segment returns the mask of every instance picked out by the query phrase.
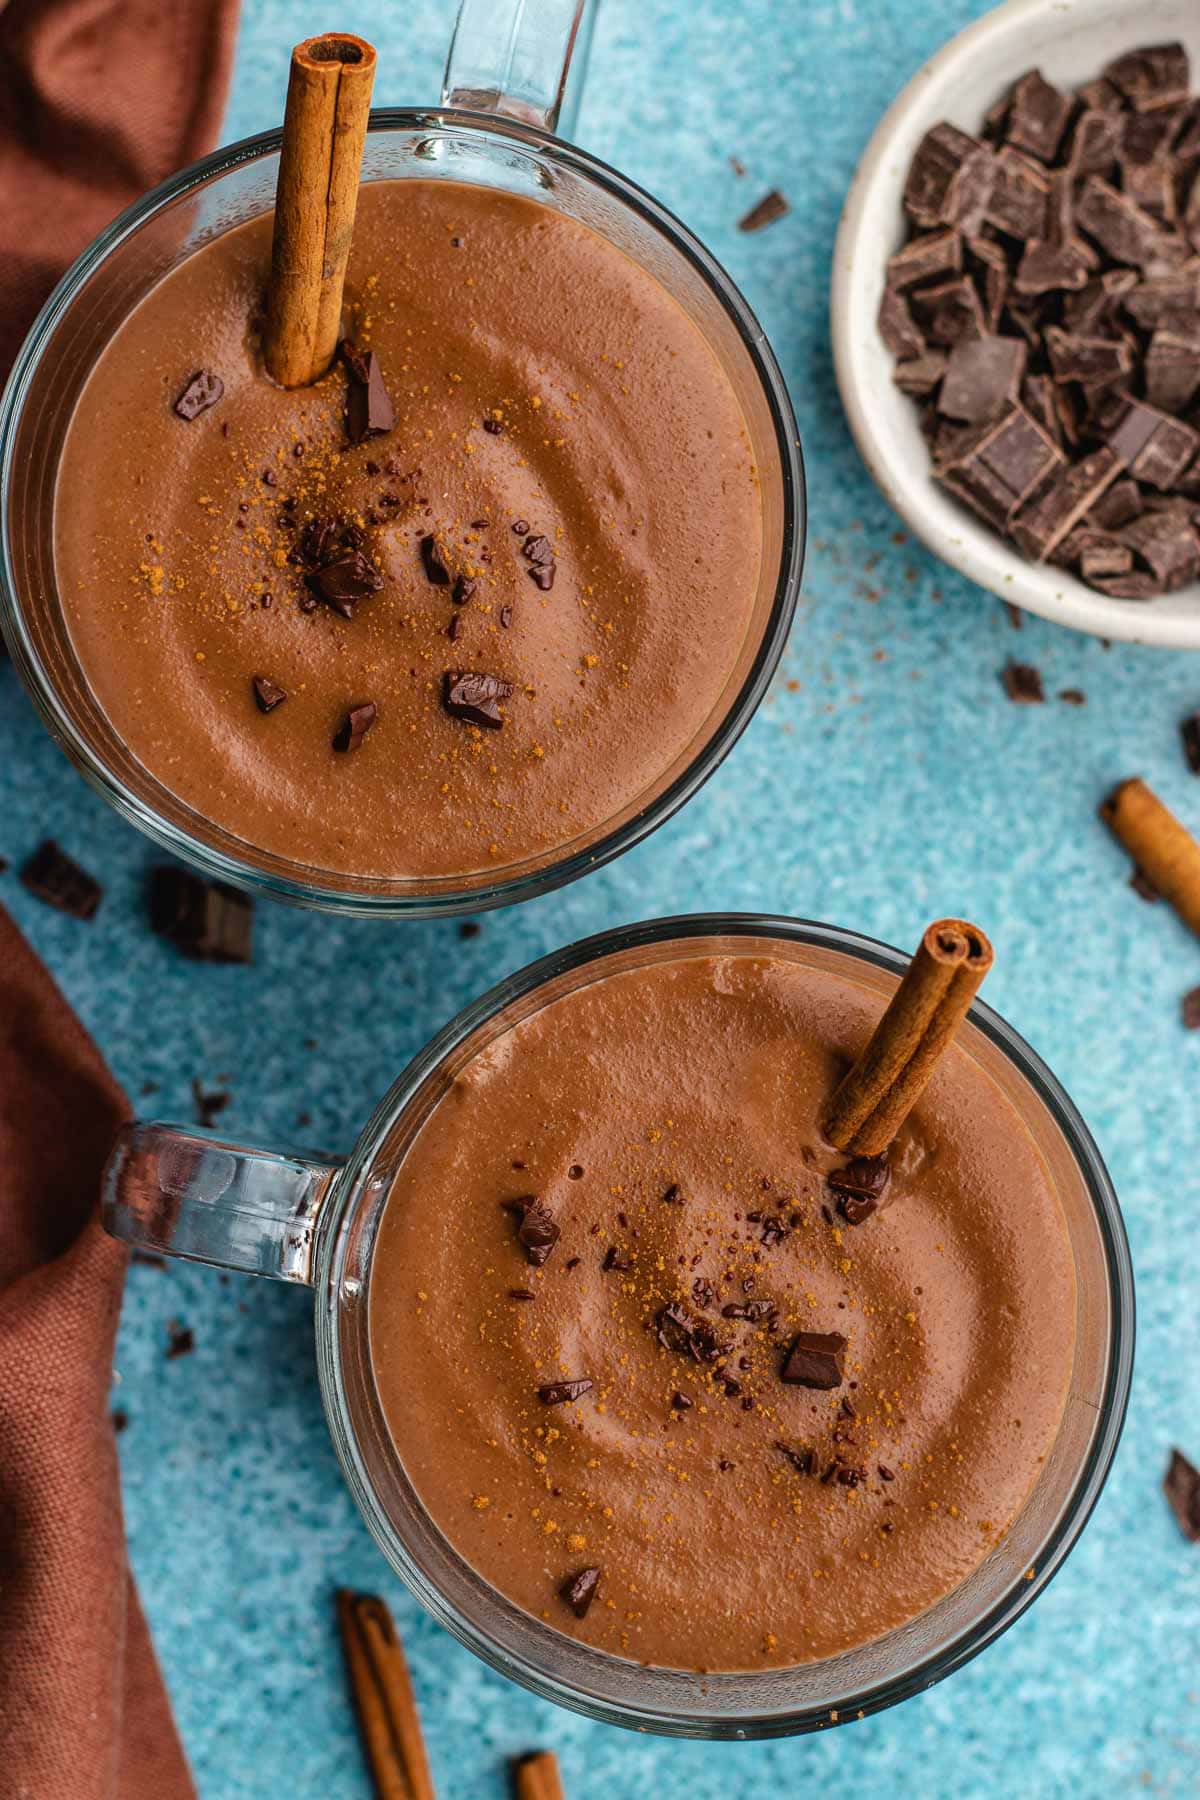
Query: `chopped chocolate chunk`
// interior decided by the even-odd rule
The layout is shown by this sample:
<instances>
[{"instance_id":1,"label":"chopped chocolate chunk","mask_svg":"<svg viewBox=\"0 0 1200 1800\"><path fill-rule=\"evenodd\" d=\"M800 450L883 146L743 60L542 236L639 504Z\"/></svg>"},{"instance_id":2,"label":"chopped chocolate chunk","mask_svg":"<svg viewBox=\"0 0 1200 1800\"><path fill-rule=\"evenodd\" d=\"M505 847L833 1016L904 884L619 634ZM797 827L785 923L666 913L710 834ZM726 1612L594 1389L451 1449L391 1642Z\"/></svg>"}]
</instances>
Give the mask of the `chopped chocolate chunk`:
<instances>
[{"instance_id":1,"label":"chopped chocolate chunk","mask_svg":"<svg viewBox=\"0 0 1200 1800\"><path fill-rule=\"evenodd\" d=\"M452 641L458 641L460 636L463 622L461 614L456 613L451 618L446 630L446 636Z\"/></svg>"},{"instance_id":2,"label":"chopped chocolate chunk","mask_svg":"<svg viewBox=\"0 0 1200 1800\"><path fill-rule=\"evenodd\" d=\"M972 442L935 472L936 479L1000 529L1004 529L1013 513L1031 496L1036 494L1066 465L1063 456L1050 437L1020 406L1015 406L1001 420L982 429Z\"/></svg>"},{"instance_id":3,"label":"chopped chocolate chunk","mask_svg":"<svg viewBox=\"0 0 1200 1800\"><path fill-rule=\"evenodd\" d=\"M1102 529L1114 531L1138 516L1142 509L1142 499L1136 482L1131 479L1125 479L1115 483L1092 509L1089 519Z\"/></svg>"},{"instance_id":4,"label":"chopped chocolate chunk","mask_svg":"<svg viewBox=\"0 0 1200 1800\"><path fill-rule=\"evenodd\" d=\"M1018 339L986 335L958 342L951 351L938 396L938 410L946 416L971 424L988 422L1010 409L1017 400L1028 353L1026 344Z\"/></svg>"},{"instance_id":5,"label":"chopped chocolate chunk","mask_svg":"<svg viewBox=\"0 0 1200 1800\"><path fill-rule=\"evenodd\" d=\"M431 584L441 586L450 585L450 572L443 558L437 537L432 534L426 534L420 541L420 552L425 574Z\"/></svg>"},{"instance_id":6,"label":"chopped chocolate chunk","mask_svg":"<svg viewBox=\"0 0 1200 1800\"><path fill-rule=\"evenodd\" d=\"M464 605L472 599L477 591L479 582L460 573L455 581L451 597L455 605Z\"/></svg>"},{"instance_id":7,"label":"chopped chocolate chunk","mask_svg":"<svg viewBox=\"0 0 1200 1800\"><path fill-rule=\"evenodd\" d=\"M1159 45L1142 47L1123 54L1104 69L1103 76L1138 113L1179 105L1188 98L1189 70L1187 52L1181 44L1173 42Z\"/></svg>"},{"instance_id":8,"label":"chopped chocolate chunk","mask_svg":"<svg viewBox=\"0 0 1200 1800\"><path fill-rule=\"evenodd\" d=\"M518 1214L517 1239L525 1251L528 1262L537 1268L544 1265L559 1240L560 1228L551 1210L538 1196L529 1195L504 1203L506 1208Z\"/></svg>"},{"instance_id":9,"label":"chopped chocolate chunk","mask_svg":"<svg viewBox=\"0 0 1200 1800\"><path fill-rule=\"evenodd\" d=\"M1037 69L1026 73L1015 85L1010 99L1005 136L1008 144L1018 151L1030 154L1046 165L1053 163L1073 108L1071 99L1045 80Z\"/></svg>"},{"instance_id":10,"label":"chopped chocolate chunk","mask_svg":"<svg viewBox=\"0 0 1200 1800\"><path fill-rule=\"evenodd\" d=\"M1165 491L1170 490L1200 450L1200 435L1183 422L1135 399L1127 407L1120 422L1108 438L1108 446L1134 479Z\"/></svg>"},{"instance_id":11,"label":"chopped chocolate chunk","mask_svg":"<svg viewBox=\"0 0 1200 1800\"><path fill-rule=\"evenodd\" d=\"M1079 114L1070 134L1066 159L1067 167L1075 178L1081 179L1092 173L1106 178L1113 170L1122 136L1122 120L1118 111L1086 106Z\"/></svg>"},{"instance_id":12,"label":"chopped chocolate chunk","mask_svg":"<svg viewBox=\"0 0 1200 1800\"><path fill-rule=\"evenodd\" d=\"M831 1389L840 1385L844 1378L843 1366L847 1340L837 1333L800 1332L792 1341L786 1352L780 1373L784 1382L816 1389Z\"/></svg>"},{"instance_id":13,"label":"chopped chocolate chunk","mask_svg":"<svg viewBox=\"0 0 1200 1800\"><path fill-rule=\"evenodd\" d=\"M1162 592L1172 592L1190 584L1200 573L1200 543L1188 508L1177 504L1171 508L1145 512L1123 528L1122 537L1149 568Z\"/></svg>"},{"instance_id":14,"label":"chopped chocolate chunk","mask_svg":"<svg viewBox=\"0 0 1200 1800\"><path fill-rule=\"evenodd\" d=\"M353 619L356 603L379 591L383 585L383 577L360 550L348 550L332 557L307 578L310 589L332 609L347 620Z\"/></svg>"},{"instance_id":15,"label":"chopped chocolate chunk","mask_svg":"<svg viewBox=\"0 0 1200 1800\"><path fill-rule=\"evenodd\" d=\"M1069 333L1051 325L1046 331L1044 340L1055 380L1085 382L1109 381L1128 372L1132 366L1132 353L1124 342Z\"/></svg>"},{"instance_id":16,"label":"chopped chocolate chunk","mask_svg":"<svg viewBox=\"0 0 1200 1800\"><path fill-rule=\"evenodd\" d=\"M1121 470L1121 462L1112 449L1105 447L1075 463L1061 467L1041 491L1025 503L1012 519L1012 533L1020 548L1034 560L1046 560L1081 517L1093 506Z\"/></svg>"},{"instance_id":17,"label":"chopped chocolate chunk","mask_svg":"<svg viewBox=\"0 0 1200 1800\"><path fill-rule=\"evenodd\" d=\"M594 1384L589 1377L556 1381L538 1387L539 1399L547 1406L573 1402L592 1390Z\"/></svg>"},{"instance_id":18,"label":"chopped chocolate chunk","mask_svg":"<svg viewBox=\"0 0 1200 1800\"><path fill-rule=\"evenodd\" d=\"M918 286L925 286L961 273L963 265L963 239L957 229L948 228L915 236L887 261L887 288L899 293Z\"/></svg>"},{"instance_id":19,"label":"chopped chocolate chunk","mask_svg":"<svg viewBox=\"0 0 1200 1800\"><path fill-rule=\"evenodd\" d=\"M332 740L332 750L342 753L357 750L378 719L378 710L375 702L367 701L350 707Z\"/></svg>"},{"instance_id":20,"label":"chopped chocolate chunk","mask_svg":"<svg viewBox=\"0 0 1200 1800\"><path fill-rule=\"evenodd\" d=\"M1088 285L1092 264L1079 245L1073 243L1055 244L1039 240L1030 240L1026 245L1013 282L1014 290L1025 297L1083 289Z\"/></svg>"},{"instance_id":21,"label":"chopped chocolate chunk","mask_svg":"<svg viewBox=\"0 0 1200 1800\"><path fill-rule=\"evenodd\" d=\"M809 1476L816 1472L816 1452L808 1446L794 1447L778 1440L774 1446L787 1460L800 1475Z\"/></svg>"},{"instance_id":22,"label":"chopped chocolate chunk","mask_svg":"<svg viewBox=\"0 0 1200 1800\"><path fill-rule=\"evenodd\" d=\"M909 297L914 316L931 344L950 347L967 338L982 337L985 329L982 308L977 289L969 277L964 275L943 283L916 290Z\"/></svg>"},{"instance_id":23,"label":"chopped chocolate chunk","mask_svg":"<svg viewBox=\"0 0 1200 1800\"><path fill-rule=\"evenodd\" d=\"M692 1409L694 1403L692 1399L681 1391L676 1391L672 1396L671 1405L674 1410L685 1411Z\"/></svg>"},{"instance_id":24,"label":"chopped chocolate chunk","mask_svg":"<svg viewBox=\"0 0 1200 1800\"><path fill-rule=\"evenodd\" d=\"M511 684L496 676L484 673L446 671L443 680L443 708L453 717L484 729L500 729L505 721L497 703L510 697L513 691Z\"/></svg>"},{"instance_id":25,"label":"chopped chocolate chunk","mask_svg":"<svg viewBox=\"0 0 1200 1800\"><path fill-rule=\"evenodd\" d=\"M774 1302L764 1297L740 1302L729 1303L722 1307L722 1317L729 1319L757 1323L769 1316L776 1308Z\"/></svg>"},{"instance_id":26,"label":"chopped chocolate chunk","mask_svg":"<svg viewBox=\"0 0 1200 1800\"><path fill-rule=\"evenodd\" d=\"M368 439L391 431L395 424L394 409L384 381L379 360L373 351L363 352L347 341L342 341L342 354L349 376L346 403L346 434L350 444L357 445Z\"/></svg>"},{"instance_id":27,"label":"chopped chocolate chunk","mask_svg":"<svg viewBox=\"0 0 1200 1800\"><path fill-rule=\"evenodd\" d=\"M1124 272L1130 279L1122 300L1124 311L1145 331L1163 328L1189 333L1200 327L1200 268L1185 268L1177 271L1155 271L1139 281L1132 271Z\"/></svg>"},{"instance_id":28,"label":"chopped chocolate chunk","mask_svg":"<svg viewBox=\"0 0 1200 1800\"><path fill-rule=\"evenodd\" d=\"M842 1167L829 1172L826 1177L827 1186L837 1195L838 1210L849 1225L859 1225L885 1204L890 1182L890 1172L885 1155L871 1157L856 1157Z\"/></svg>"},{"instance_id":29,"label":"chopped chocolate chunk","mask_svg":"<svg viewBox=\"0 0 1200 1800\"><path fill-rule=\"evenodd\" d=\"M250 897L224 884L208 881L175 865L159 865L151 871L148 898L149 919L154 932L170 940L186 957L199 961L248 965L252 959L253 902Z\"/></svg>"},{"instance_id":30,"label":"chopped chocolate chunk","mask_svg":"<svg viewBox=\"0 0 1200 1800\"><path fill-rule=\"evenodd\" d=\"M502 629L509 629L512 624L514 614L514 610L512 604L505 604L500 609L498 617L498 623Z\"/></svg>"},{"instance_id":31,"label":"chopped chocolate chunk","mask_svg":"<svg viewBox=\"0 0 1200 1800\"><path fill-rule=\"evenodd\" d=\"M1042 678L1039 670L1033 665L1010 660L1005 666L1001 674L1002 685L1009 700L1019 704L1042 703L1045 698Z\"/></svg>"},{"instance_id":32,"label":"chopped chocolate chunk","mask_svg":"<svg viewBox=\"0 0 1200 1800\"><path fill-rule=\"evenodd\" d=\"M912 359L899 362L895 368L893 377L896 387L916 398L926 398L934 393L945 374L950 359L945 351L932 350Z\"/></svg>"},{"instance_id":33,"label":"chopped chocolate chunk","mask_svg":"<svg viewBox=\"0 0 1200 1800\"><path fill-rule=\"evenodd\" d=\"M912 359L920 356L925 351L925 340L915 323L904 295L896 287L888 286L885 290L879 307L878 322L880 334L888 350L900 360Z\"/></svg>"},{"instance_id":34,"label":"chopped chocolate chunk","mask_svg":"<svg viewBox=\"0 0 1200 1800\"><path fill-rule=\"evenodd\" d=\"M129 1423L128 1413L123 1409L118 1408L113 1411L111 1416L114 1432L119 1435L125 1431Z\"/></svg>"},{"instance_id":35,"label":"chopped chocolate chunk","mask_svg":"<svg viewBox=\"0 0 1200 1800\"><path fill-rule=\"evenodd\" d=\"M1086 696L1081 689L1073 688L1067 688L1059 691L1058 697L1060 701L1073 706L1082 706L1086 704Z\"/></svg>"},{"instance_id":36,"label":"chopped chocolate chunk","mask_svg":"<svg viewBox=\"0 0 1200 1800\"><path fill-rule=\"evenodd\" d=\"M1004 235L1023 242L1033 239L1044 240L1047 235L1049 185L1045 172L1034 162L1006 145L995 156L995 177L985 216L987 223Z\"/></svg>"},{"instance_id":37,"label":"chopped chocolate chunk","mask_svg":"<svg viewBox=\"0 0 1200 1800\"><path fill-rule=\"evenodd\" d=\"M1002 246L991 239L979 237L967 240L966 249L967 266L980 292L986 329L990 334L998 331L1009 287L1010 277L1008 262Z\"/></svg>"},{"instance_id":38,"label":"chopped chocolate chunk","mask_svg":"<svg viewBox=\"0 0 1200 1800\"><path fill-rule=\"evenodd\" d=\"M1150 404L1168 413L1178 414L1187 410L1200 388L1200 335L1189 337L1162 327L1154 333L1145 354L1144 365L1145 397Z\"/></svg>"},{"instance_id":39,"label":"chopped chocolate chunk","mask_svg":"<svg viewBox=\"0 0 1200 1800\"><path fill-rule=\"evenodd\" d=\"M1077 222L1115 262L1152 270L1157 265L1177 264L1184 259L1185 251L1180 241L1127 195L1119 192L1097 176L1089 176L1084 184L1076 209Z\"/></svg>"},{"instance_id":40,"label":"chopped chocolate chunk","mask_svg":"<svg viewBox=\"0 0 1200 1800\"><path fill-rule=\"evenodd\" d=\"M523 536L529 532L530 526L526 520L521 519L512 522L512 529L515 534Z\"/></svg>"},{"instance_id":41,"label":"chopped chocolate chunk","mask_svg":"<svg viewBox=\"0 0 1200 1800\"><path fill-rule=\"evenodd\" d=\"M53 839L45 839L21 869L19 878L27 890L44 903L81 921L89 921L94 918L103 897L103 889L100 883L61 849Z\"/></svg>"},{"instance_id":42,"label":"chopped chocolate chunk","mask_svg":"<svg viewBox=\"0 0 1200 1800\"><path fill-rule=\"evenodd\" d=\"M173 1321L168 1326L169 1334L166 1356L169 1361L191 1353L194 1349L194 1334L191 1328L184 1327Z\"/></svg>"},{"instance_id":43,"label":"chopped chocolate chunk","mask_svg":"<svg viewBox=\"0 0 1200 1800\"><path fill-rule=\"evenodd\" d=\"M507 1296L515 1301L524 1302L533 1301L536 1297L535 1293L531 1290L523 1288L510 1288Z\"/></svg>"},{"instance_id":44,"label":"chopped chocolate chunk","mask_svg":"<svg viewBox=\"0 0 1200 1800\"><path fill-rule=\"evenodd\" d=\"M982 223L995 178L994 157L990 147L944 122L931 128L919 144L908 173L903 196L904 208L915 224L924 229L954 224L974 234Z\"/></svg>"},{"instance_id":45,"label":"chopped chocolate chunk","mask_svg":"<svg viewBox=\"0 0 1200 1800\"><path fill-rule=\"evenodd\" d=\"M713 1362L721 1356L722 1348L709 1321L693 1319L679 1302L672 1302L658 1310L655 1321L657 1340L663 1347L676 1353L687 1355L700 1364Z\"/></svg>"},{"instance_id":46,"label":"chopped chocolate chunk","mask_svg":"<svg viewBox=\"0 0 1200 1800\"><path fill-rule=\"evenodd\" d=\"M738 222L738 229L743 232L754 232L765 227L786 215L790 209L789 203L781 191L774 189L762 197Z\"/></svg>"},{"instance_id":47,"label":"chopped chocolate chunk","mask_svg":"<svg viewBox=\"0 0 1200 1800\"><path fill-rule=\"evenodd\" d=\"M174 403L173 410L181 419L190 422L217 403L223 397L224 389L222 379L213 372L201 370L192 375Z\"/></svg>"},{"instance_id":48,"label":"chopped chocolate chunk","mask_svg":"<svg viewBox=\"0 0 1200 1800\"><path fill-rule=\"evenodd\" d=\"M198 1080L192 1078L191 1087L197 1121L202 1128L211 1129L214 1125L217 1118L225 1109L231 1101L232 1095L227 1090L204 1090Z\"/></svg>"},{"instance_id":49,"label":"chopped chocolate chunk","mask_svg":"<svg viewBox=\"0 0 1200 1800\"><path fill-rule=\"evenodd\" d=\"M661 1195L661 1202L668 1204L679 1203L682 1199L681 1189L678 1183L671 1183Z\"/></svg>"},{"instance_id":50,"label":"chopped chocolate chunk","mask_svg":"<svg viewBox=\"0 0 1200 1800\"><path fill-rule=\"evenodd\" d=\"M1181 1003L1181 1015L1183 1024L1186 1029L1193 1030L1200 1029L1200 987L1196 987L1184 994Z\"/></svg>"},{"instance_id":51,"label":"chopped chocolate chunk","mask_svg":"<svg viewBox=\"0 0 1200 1800\"><path fill-rule=\"evenodd\" d=\"M505 428L502 420L489 416L485 416L482 421L482 427L485 432L494 435L502 434Z\"/></svg>"},{"instance_id":52,"label":"chopped chocolate chunk","mask_svg":"<svg viewBox=\"0 0 1200 1800\"><path fill-rule=\"evenodd\" d=\"M1078 561L1079 570L1086 580L1092 582L1102 577L1128 574L1133 566L1133 553L1130 547L1113 538L1100 537L1095 534L1084 532L1087 541L1081 546Z\"/></svg>"},{"instance_id":53,"label":"chopped chocolate chunk","mask_svg":"<svg viewBox=\"0 0 1200 1800\"><path fill-rule=\"evenodd\" d=\"M252 678L252 687L255 700L260 711L265 714L269 713L285 701L288 697L286 691L269 677L262 675L257 675Z\"/></svg>"},{"instance_id":54,"label":"chopped chocolate chunk","mask_svg":"<svg viewBox=\"0 0 1200 1800\"><path fill-rule=\"evenodd\" d=\"M1189 1542L1200 1542L1200 1471L1177 1449L1173 1449L1163 1485L1167 1499L1180 1529Z\"/></svg>"},{"instance_id":55,"label":"chopped chocolate chunk","mask_svg":"<svg viewBox=\"0 0 1200 1800\"><path fill-rule=\"evenodd\" d=\"M597 1591L602 1572L599 1567L590 1567L581 1570L569 1577L559 1590L560 1595L579 1620L585 1617Z\"/></svg>"},{"instance_id":56,"label":"chopped chocolate chunk","mask_svg":"<svg viewBox=\"0 0 1200 1800\"><path fill-rule=\"evenodd\" d=\"M605 1271L627 1272L633 1267L630 1259L622 1255L615 1245L610 1245L606 1251L601 1267Z\"/></svg>"}]
</instances>

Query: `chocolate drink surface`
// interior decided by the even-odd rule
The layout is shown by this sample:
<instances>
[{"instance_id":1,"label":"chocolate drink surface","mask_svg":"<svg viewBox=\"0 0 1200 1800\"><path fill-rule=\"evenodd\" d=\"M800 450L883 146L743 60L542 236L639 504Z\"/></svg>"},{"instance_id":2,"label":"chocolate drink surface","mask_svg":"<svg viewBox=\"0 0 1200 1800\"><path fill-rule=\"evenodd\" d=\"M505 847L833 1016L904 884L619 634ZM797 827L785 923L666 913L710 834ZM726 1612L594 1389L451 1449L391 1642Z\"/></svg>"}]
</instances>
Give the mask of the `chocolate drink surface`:
<instances>
[{"instance_id":1,"label":"chocolate drink surface","mask_svg":"<svg viewBox=\"0 0 1200 1800\"><path fill-rule=\"evenodd\" d=\"M434 1521L475 1571L521 1608L600 1649L663 1668L742 1670L815 1661L872 1640L913 1618L962 1582L1007 1531L1055 1439L1070 1379L1075 1331L1075 1276L1064 1217L1040 1154L1010 1102L962 1047L951 1049L880 1167L848 1160L822 1141L818 1120L837 1079L880 1015L878 995L782 956L686 954L600 979L541 1008L467 1061L416 1136L389 1193L375 1250L369 1303L372 1359L385 1417L411 1480Z\"/></svg>"},{"instance_id":2,"label":"chocolate drink surface","mask_svg":"<svg viewBox=\"0 0 1200 1800\"><path fill-rule=\"evenodd\" d=\"M395 878L454 877L548 856L616 816L663 777L722 706L754 612L763 535L758 481L741 408L708 342L657 280L591 230L521 196L456 183L406 179L362 188L347 287L347 352L313 388L283 392L262 373L258 332L270 253L270 215L219 236L170 274L124 322L85 385L63 449L56 495L55 565L69 630L88 681L114 727L147 770L200 814L253 847L322 869Z\"/></svg>"}]
</instances>

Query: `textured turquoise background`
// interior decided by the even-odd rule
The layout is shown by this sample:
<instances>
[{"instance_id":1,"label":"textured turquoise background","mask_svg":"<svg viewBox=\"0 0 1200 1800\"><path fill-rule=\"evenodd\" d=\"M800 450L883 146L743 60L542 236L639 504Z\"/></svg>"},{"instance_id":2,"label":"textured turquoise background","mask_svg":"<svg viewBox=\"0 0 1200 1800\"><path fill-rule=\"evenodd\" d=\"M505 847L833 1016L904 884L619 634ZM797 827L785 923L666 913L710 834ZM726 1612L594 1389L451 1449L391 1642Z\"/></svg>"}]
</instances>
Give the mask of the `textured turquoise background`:
<instances>
[{"instance_id":1,"label":"textured turquoise background","mask_svg":"<svg viewBox=\"0 0 1200 1800\"><path fill-rule=\"evenodd\" d=\"M839 921L909 947L930 915L963 911L985 923L1000 951L988 995L1059 1072L1094 1129L1122 1196L1138 1271L1141 1337L1132 1413L1112 1482L1080 1547L1035 1610L965 1672L901 1709L813 1740L713 1747L640 1739L545 1706L491 1673L434 1626L387 1574L341 1484L318 1406L306 1294L185 1267L132 1269L118 1356L125 1494L133 1559L203 1800L368 1794L334 1640L331 1590L339 1583L381 1588L398 1612L417 1683L435 1775L444 1800L489 1800L504 1793L503 1759L534 1744L557 1748L570 1797L723 1799L766 1791L961 1797L1200 1792L1200 1556L1175 1532L1157 1485L1172 1440L1200 1456L1197 1035L1180 1028L1178 996L1200 980L1200 949L1164 908L1147 908L1127 889L1125 862L1095 820L1095 804L1113 778L1140 770L1183 817L1200 828L1200 787L1179 756L1176 721L1200 702L1200 660L1100 644L1030 620L1018 637L1000 607L907 542L857 460L835 396L826 322L828 271L841 198L875 121L898 88L944 37L984 9L973 0L604 0L579 139L664 198L725 260L767 327L789 380L808 457L812 522L807 594L776 689L730 761L680 818L618 864L556 896L484 920L480 936L461 943L454 923L358 926L261 905L252 970L190 967L146 930L140 892L151 849L84 788L41 730L9 667L0 668L0 851L18 861L47 829L107 882L107 899L90 927L45 910L5 875L0 893L50 963L132 1094L153 1079L155 1112L190 1117L190 1078L232 1089L231 1128L346 1147L389 1078L461 1002L516 966L573 937L658 911L762 907ZM379 103L419 103L436 95L452 0L246 0L226 135L233 139L278 121L290 43L331 23L362 31L380 47ZM1080 686L1088 705L1010 706L996 676L1012 653L1041 665L1049 692ZM773 185L789 194L792 214L759 236L738 235L734 221ZM165 1361L169 1320L193 1327L195 1354Z\"/></svg>"}]
</instances>

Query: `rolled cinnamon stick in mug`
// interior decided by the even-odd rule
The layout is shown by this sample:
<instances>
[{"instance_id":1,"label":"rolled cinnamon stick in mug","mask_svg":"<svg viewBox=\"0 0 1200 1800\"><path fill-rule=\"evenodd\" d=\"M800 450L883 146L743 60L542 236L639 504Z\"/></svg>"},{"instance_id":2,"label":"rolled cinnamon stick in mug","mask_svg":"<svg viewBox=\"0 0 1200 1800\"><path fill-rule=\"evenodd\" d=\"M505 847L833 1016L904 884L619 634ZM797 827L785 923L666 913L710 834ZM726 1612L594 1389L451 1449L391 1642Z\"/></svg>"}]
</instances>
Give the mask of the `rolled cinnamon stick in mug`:
<instances>
[{"instance_id":1,"label":"rolled cinnamon stick in mug","mask_svg":"<svg viewBox=\"0 0 1200 1800\"><path fill-rule=\"evenodd\" d=\"M332 33L304 40L292 52L276 198L264 355L268 374L283 387L305 386L320 378L330 366L339 339L345 274L351 245L376 58L375 50L367 41L347 33Z\"/></svg>"},{"instance_id":2,"label":"rolled cinnamon stick in mug","mask_svg":"<svg viewBox=\"0 0 1200 1800\"><path fill-rule=\"evenodd\" d=\"M870 1040L837 1089L822 1123L826 1138L838 1148L855 1155L877 1156L888 1147L933 1073L936 1064L952 1040L994 958L991 945L981 929L965 920L943 919L929 925L901 983Z\"/></svg>"},{"instance_id":3,"label":"rolled cinnamon stick in mug","mask_svg":"<svg viewBox=\"0 0 1200 1800\"><path fill-rule=\"evenodd\" d=\"M1186 925L1200 936L1200 844L1139 777L1122 781L1100 806L1100 816L1129 853L1154 890L1169 902Z\"/></svg>"}]
</instances>

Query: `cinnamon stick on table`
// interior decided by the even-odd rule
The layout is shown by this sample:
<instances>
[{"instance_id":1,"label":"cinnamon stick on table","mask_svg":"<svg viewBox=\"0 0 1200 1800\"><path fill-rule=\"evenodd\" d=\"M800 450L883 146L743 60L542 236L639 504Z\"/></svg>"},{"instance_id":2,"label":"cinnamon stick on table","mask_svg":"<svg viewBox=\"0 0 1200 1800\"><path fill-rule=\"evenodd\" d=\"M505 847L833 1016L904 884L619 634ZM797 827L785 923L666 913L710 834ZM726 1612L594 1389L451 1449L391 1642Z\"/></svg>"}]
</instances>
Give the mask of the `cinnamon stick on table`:
<instances>
[{"instance_id":1,"label":"cinnamon stick on table","mask_svg":"<svg viewBox=\"0 0 1200 1800\"><path fill-rule=\"evenodd\" d=\"M340 333L344 280L351 244L376 58L372 45L348 33L333 33L304 40L292 52L277 188L264 354L268 374L283 387L306 386L323 376L332 361Z\"/></svg>"},{"instance_id":2,"label":"cinnamon stick on table","mask_svg":"<svg viewBox=\"0 0 1200 1800\"><path fill-rule=\"evenodd\" d=\"M901 983L870 1040L834 1094L823 1124L825 1135L837 1148L855 1155L876 1156L887 1148L928 1082L939 1059L952 1040L991 964L994 952L984 933L967 921L946 918L929 925Z\"/></svg>"},{"instance_id":3,"label":"cinnamon stick on table","mask_svg":"<svg viewBox=\"0 0 1200 1800\"><path fill-rule=\"evenodd\" d=\"M436 1800L420 1727L415 1698L399 1637L387 1605L377 1596L340 1590L337 1595L337 1612L349 1678L366 1758L380 1800Z\"/></svg>"},{"instance_id":4,"label":"cinnamon stick on table","mask_svg":"<svg viewBox=\"0 0 1200 1800\"><path fill-rule=\"evenodd\" d=\"M1124 780L1100 806L1100 816L1129 853L1154 890L1171 904L1184 923L1200 936L1200 844L1140 778Z\"/></svg>"},{"instance_id":5,"label":"cinnamon stick on table","mask_svg":"<svg viewBox=\"0 0 1200 1800\"><path fill-rule=\"evenodd\" d=\"M516 1800L565 1800L556 1757L549 1751L536 1751L522 1757L513 1764L513 1777Z\"/></svg>"}]
</instances>

